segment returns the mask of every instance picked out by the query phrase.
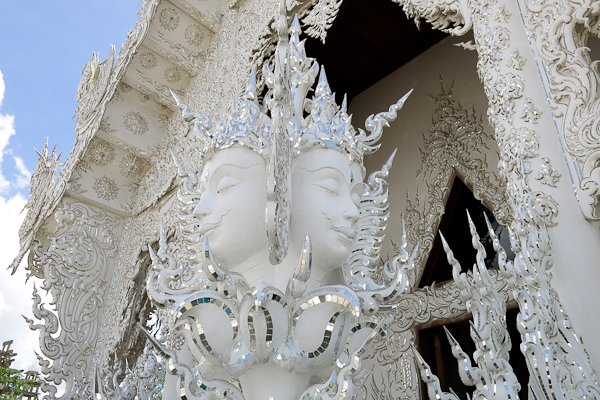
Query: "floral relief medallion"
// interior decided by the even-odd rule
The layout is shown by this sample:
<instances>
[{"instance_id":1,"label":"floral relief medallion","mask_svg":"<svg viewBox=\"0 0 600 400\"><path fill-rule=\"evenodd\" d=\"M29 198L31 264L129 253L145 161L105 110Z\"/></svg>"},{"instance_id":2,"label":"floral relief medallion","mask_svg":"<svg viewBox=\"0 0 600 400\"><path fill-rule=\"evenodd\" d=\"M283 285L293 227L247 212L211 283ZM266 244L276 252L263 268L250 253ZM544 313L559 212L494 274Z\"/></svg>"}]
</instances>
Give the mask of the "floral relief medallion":
<instances>
[{"instance_id":1,"label":"floral relief medallion","mask_svg":"<svg viewBox=\"0 0 600 400\"><path fill-rule=\"evenodd\" d=\"M125 157L123 157L119 164L119 170L121 174L127 178L134 178L140 175L143 170L144 166L143 160L132 154L130 154Z\"/></svg>"},{"instance_id":2,"label":"floral relief medallion","mask_svg":"<svg viewBox=\"0 0 600 400\"><path fill-rule=\"evenodd\" d=\"M178 26L180 22L180 16L175 8L168 7L163 9L160 13L159 17L159 21L162 27L166 30L171 31L175 30Z\"/></svg>"},{"instance_id":3,"label":"floral relief medallion","mask_svg":"<svg viewBox=\"0 0 600 400\"><path fill-rule=\"evenodd\" d=\"M185 31L185 38L187 43L193 46L200 46L204 38L204 32L202 28L199 24L194 24L187 27Z\"/></svg>"},{"instance_id":4,"label":"floral relief medallion","mask_svg":"<svg viewBox=\"0 0 600 400\"><path fill-rule=\"evenodd\" d=\"M143 103L148 102L146 101L150 100L150 96L144 93L142 93L140 92L138 96L139 101Z\"/></svg>"},{"instance_id":5,"label":"floral relief medallion","mask_svg":"<svg viewBox=\"0 0 600 400\"><path fill-rule=\"evenodd\" d=\"M140 54L139 58L139 62L142 67L148 70L150 70L157 66L157 59L156 55L151 52L148 51L141 54Z\"/></svg>"},{"instance_id":6,"label":"floral relief medallion","mask_svg":"<svg viewBox=\"0 0 600 400\"><path fill-rule=\"evenodd\" d=\"M178 68L173 66L166 69L164 73L165 79L170 83L174 83L178 82L181 78L181 73Z\"/></svg>"},{"instance_id":7,"label":"floral relief medallion","mask_svg":"<svg viewBox=\"0 0 600 400\"><path fill-rule=\"evenodd\" d=\"M102 199L108 201L118 198L117 197L119 189L115 181L112 179L105 176L96 179L92 188L95 190L97 196Z\"/></svg>"},{"instance_id":8,"label":"floral relief medallion","mask_svg":"<svg viewBox=\"0 0 600 400\"><path fill-rule=\"evenodd\" d=\"M124 125L128 130L134 134L138 135L142 135L148 131L148 125L146 120L139 112L133 111L129 111L124 117Z\"/></svg>"},{"instance_id":9,"label":"floral relief medallion","mask_svg":"<svg viewBox=\"0 0 600 400\"><path fill-rule=\"evenodd\" d=\"M112 163L115 157L116 153L114 146L105 141L101 140L97 140L89 147L88 154L89 160L95 164L102 167Z\"/></svg>"}]
</instances>

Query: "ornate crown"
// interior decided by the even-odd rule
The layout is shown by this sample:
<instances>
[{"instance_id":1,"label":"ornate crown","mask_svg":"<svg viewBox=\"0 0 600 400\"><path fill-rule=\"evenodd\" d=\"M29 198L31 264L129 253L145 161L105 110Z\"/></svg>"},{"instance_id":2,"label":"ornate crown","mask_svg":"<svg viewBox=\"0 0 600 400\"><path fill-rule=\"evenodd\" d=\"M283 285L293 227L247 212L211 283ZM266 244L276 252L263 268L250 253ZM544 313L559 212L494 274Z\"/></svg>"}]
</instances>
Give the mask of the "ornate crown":
<instances>
[{"instance_id":1,"label":"ornate crown","mask_svg":"<svg viewBox=\"0 0 600 400\"><path fill-rule=\"evenodd\" d=\"M288 198L291 158L317 145L338 150L347 153L352 160L362 164L364 155L373 153L381 146L376 143L380 140L384 127L397 118L397 111L401 109L412 90L405 95L387 111L368 117L365 124L367 132L360 128L356 130L352 124L352 116L347 114L346 95L341 106L338 106L328 83L324 67L319 65L315 59L306 56L304 40L300 40L301 28L296 15L288 32L284 6L283 4L278 25L279 38L272 67L268 62L263 66L263 74L268 90L261 102L257 94L256 71L252 71L251 76L243 95L223 121L213 125L208 117L192 111L173 93L184 119L202 142L202 147L205 157L210 157L214 152L237 144L258 152L262 156L270 159L269 200L267 207L267 229L270 246L270 259L273 264L281 263L287 253L287 233L289 229L290 202ZM318 74L319 78L312 100L306 97Z\"/></svg>"},{"instance_id":2,"label":"ornate crown","mask_svg":"<svg viewBox=\"0 0 600 400\"><path fill-rule=\"evenodd\" d=\"M301 28L296 15L289 30L289 37L284 15L279 25L279 41L274 56L274 64L265 63L262 74L269 89L261 102L257 94L256 71L253 70L245 91L223 122L213 125L208 117L193 112L174 94L185 120L191 124L197 135L205 145L203 150L208 157L211 152L237 144L248 147L266 156L270 152L277 135L292 149L291 155L297 155L315 145L333 148L349 153L353 159L362 163L363 156L377 151L384 127L397 118L397 111L401 109L412 90L405 95L387 111L368 117L365 124L368 132L360 128L356 130L352 124L352 116L347 114L346 95L340 107L337 103L328 83L324 67L313 58L307 57L304 47L305 40L300 41ZM306 97L318 74L319 78L312 99Z\"/></svg>"}]
</instances>

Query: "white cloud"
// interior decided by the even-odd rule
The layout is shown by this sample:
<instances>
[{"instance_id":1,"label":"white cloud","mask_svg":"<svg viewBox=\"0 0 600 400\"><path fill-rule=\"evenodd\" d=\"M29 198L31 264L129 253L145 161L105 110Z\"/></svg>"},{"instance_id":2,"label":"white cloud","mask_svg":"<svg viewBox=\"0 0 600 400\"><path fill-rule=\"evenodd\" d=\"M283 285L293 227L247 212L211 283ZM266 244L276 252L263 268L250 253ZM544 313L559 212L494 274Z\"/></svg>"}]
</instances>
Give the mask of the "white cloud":
<instances>
[{"instance_id":1,"label":"white cloud","mask_svg":"<svg viewBox=\"0 0 600 400\"><path fill-rule=\"evenodd\" d=\"M29 186L29 184L31 177L31 171L28 170L24 163L23 158L15 156L14 159L16 168L18 172L15 176L14 185L16 189L23 189Z\"/></svg>"},{"instance_id":2,"label":"white cloud","mask_svg":"<svg viewBox=\"0 0 600 400\"><path fill-rule=\"evenodd\" d=\"M8 146L10 138L15 134L14 121L14 116L0 113L0 220L2 224L0 231L0 241L2 245L0 253L0 322L0 344L8 340L13 340L12 349L18 354L12 367L27 370L38 365L33 349L39 349L39 336L37 332L31 332L22 315L32 318L32 304L33 278L26 285L25 280L26 273L25 269L26 259L21 264L14 276L6 269L18 252L19 240L18 231L25 214L20 212L28 200L19 192L9 197L8 192L9 188L22 189L28 187L28 179L31 174L21 158L13 156ZM15 179L9 180L2 172L2 162L7 154L15 159L17 173ZM5 86L3 76L0 70L0 107L4 98Z\"/></svg>"},{"instance_id":3,"label":"white cloud","mask_svg":"<svg viewBox=\"0 0 600 400\"><path fill-rule=\"evenodd\" d=\"M14 115L0 114L0 195L6 193L10 186L10 182L6 179L2 173L2 163L7 150L6 148L9 142L11 136L15 134L14 123ZM1 107L4 97L5 89L5 85L2 72L0 70L0 105Z\"/></svg>"}]
</instances>

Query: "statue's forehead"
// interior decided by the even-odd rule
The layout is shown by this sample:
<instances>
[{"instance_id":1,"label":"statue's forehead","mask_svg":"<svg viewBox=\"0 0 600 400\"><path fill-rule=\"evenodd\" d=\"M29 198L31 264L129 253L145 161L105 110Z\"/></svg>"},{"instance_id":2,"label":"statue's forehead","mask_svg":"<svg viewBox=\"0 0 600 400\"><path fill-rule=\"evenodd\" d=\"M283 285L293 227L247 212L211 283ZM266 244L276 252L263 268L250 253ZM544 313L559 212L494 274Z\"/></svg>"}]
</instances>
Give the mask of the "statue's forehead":
<instances>
[{"instance_id":1,"label":"statue's forehead","mask_svg":"<svg viewBox=\"0 0 600 400\"><path fill-rule=\"evenodd\" d=\"M305 170L309 172L325 171L337 171L342 175L352 181L362 181L363 172L361 164L351 160L348 155L337 150L325 148L316 148L295 158L294 167L296 169Z\"/></svg>"},{"instance_id":2,"label":"statue's forehead","mask_svg":"<svg viewBox=\"0 0 600 400\"><path fill-rule=\"evenodd\" d=\"M240 146L235 146L233 147L221 150L213 154L210 158L205 161L201 176L205 178L214 173L218 169L222 167L227 166L243 169L247 169L259 165L263 165L264 163L263 159L256 152Z\"/></svg>"}]
</instances>

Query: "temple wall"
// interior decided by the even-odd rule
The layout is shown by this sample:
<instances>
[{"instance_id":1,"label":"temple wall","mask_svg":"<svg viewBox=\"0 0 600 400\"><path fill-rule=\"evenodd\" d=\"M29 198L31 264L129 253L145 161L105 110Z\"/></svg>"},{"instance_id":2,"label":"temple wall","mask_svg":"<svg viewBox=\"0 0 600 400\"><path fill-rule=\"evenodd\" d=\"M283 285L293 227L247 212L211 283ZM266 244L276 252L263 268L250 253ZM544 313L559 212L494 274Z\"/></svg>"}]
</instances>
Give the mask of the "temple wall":
<instances>
[{"instance_id":1,"label":"temple wall","mask_svg":"<svg viewBox=\"0 0 600 400\"><path fill-rule=\"evenodd\" d=\"M357 126L361 126L369 115L384 111L399 98L410 89L415 89L396 119L384 132L381 149L374 154L365 158L367 174L379 169L396 147L398 150L388 179L390 194L391 220L388 226L387 238L396 241L401 232L401 215L406 213L407 198L413 201L417 200L417 192L422 209L425 205L425 196L428 192L424 172L419 173L423 168L420 150L425 150L423 136L428 134L433 125L432 121L437 107L433 98L441 93L440 77L442 78L445 92L452 90L452 97L460 102L464 110L471 112L474 108L477 118L483 118L482 127L488 135L493 135L485 117L487 106L487 100L476 73L477 55L475 51L467 51L453 44L469 40L465 37L448 37L424 53L357 96L352 102L349 111L354 114L353 120ZM497 171L497 145L492 140L486 140L489 149L482 148L472 149L476 153L470 155L482 159L487 158L487 164L492 171ZM385 253L390 247L383 247Z\"/></svg>"},{"instance_id":2,"label":"temple wall","mask_svg":"<svg viewBox=\"0 0 600 400\"><path fill-rule=\"evenodd\" d=\"M417 174L423 163L418 149L424 149L423 134L428 134L435 114L435 104L431 96L437 96L440 92L439 75L443 77L444 85L447 92L454 81L452 97L461 103L466 111L473 107L478 115L483 115L483 129L493 137L493 132L485 116L488 106L488 102L476 72L477 55L476 51L467 51L452 44L469 41L469 37L449 37L356 97L351 104L350 110L358 127L369 115L383 111L411 88L415 89L398 118L384 134L382 148L374 155L366 158L365 163L368 173L380 168L396 146L398 150L389 179L391 214L387 239L399 238L401 226L401 214L409 213L418 191L421 204L428 195L426 180L422 174ZM595 366L600 365L600 347L597 343L600 321L589 317L600 304L600 300L595 290L600 284L600 271L597 267L597 227L583 218L573 192L568 170L557 139L550 137L543 144L551 153L553 165L562 176L558 184L558 189L548 188L558 203L557 226L549 228L553 247L554 264L552 268L553 279L552 283L571 318L575 329L584 339L587 350ZM497 144L488 142L489 150L482 149L481 155L487 156L487 163L490 171L497 171ZM384 247L384 254L391 248L389 241ZM439 221L440 215L433 218Z\"/></svg>"}]
</instances>

